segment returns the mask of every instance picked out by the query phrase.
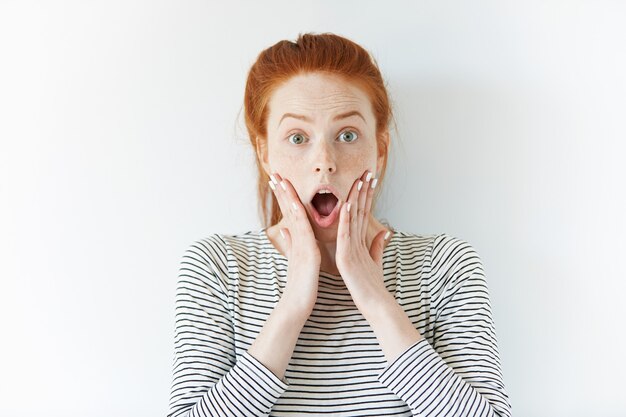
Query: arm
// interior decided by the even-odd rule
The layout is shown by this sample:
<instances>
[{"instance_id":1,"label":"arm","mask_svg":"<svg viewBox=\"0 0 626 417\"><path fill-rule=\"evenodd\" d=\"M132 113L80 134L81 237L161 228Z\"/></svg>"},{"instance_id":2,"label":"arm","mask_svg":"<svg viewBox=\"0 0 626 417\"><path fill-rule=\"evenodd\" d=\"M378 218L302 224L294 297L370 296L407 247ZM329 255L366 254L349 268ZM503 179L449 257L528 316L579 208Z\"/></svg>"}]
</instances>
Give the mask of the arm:
<instances>
[{"instance_id":1,"label":"arm","mask_svg":"<svg viewBox=\"0 0 626 417\"><path fill-rule=\"evenodd\" d=\"M278 303L268 318L261 331L257 336L255 340L248 350L248 354L255 358L280 379L283 379L286 370L293 355L293 352L301 331L308 317L303 315L300 311L293 307L296 304L288 302L286 296L283 296Z\"/></svg>"},{"instance_id":2,"label":"arm","mask_svg":"<svg viewBox=\"0 0 626 417\"><path fill-rule=\"evenodd\" d=\"M433 298L436 312L434 342L432 347L426 339L415 337L416 342L390 362L379 376L379 381L388 387L411 407L415 416L511 416L511 410L503 381L488 291L481 261L477 253L468 243L443 235L437 238L433 252L433 261L431 266ZM381 315L380 322L372 325L387 331L376 332L387 338L386 345L390 345L392 340L403 340L406 346L407 335L391 334L394 328L401 329L401 325L384 324L385 315ZM439 272L443 275L440 280L435 276ZM409 318L405 314L400 323Z\"/></svg>"},{"instance_id":3,"label":"arm","mask_svg":"<svg viewBox=\"0 0 626 417\"><path fill-rule=\"evenodd\" d=\"M184 254L180 265L175 304L175 338L173 372L168 417L223 416L267 416L273 405L288 386L286 382L280 379L253 356L245 351L239 358L235 358L234 333L229 307L227 282L222 278L226 276L226 265L221 260L225 255L219 237L213 236L190 246ZM273 326L281 326L280 322L273 321Z\"/></svg>"}]
</instances>

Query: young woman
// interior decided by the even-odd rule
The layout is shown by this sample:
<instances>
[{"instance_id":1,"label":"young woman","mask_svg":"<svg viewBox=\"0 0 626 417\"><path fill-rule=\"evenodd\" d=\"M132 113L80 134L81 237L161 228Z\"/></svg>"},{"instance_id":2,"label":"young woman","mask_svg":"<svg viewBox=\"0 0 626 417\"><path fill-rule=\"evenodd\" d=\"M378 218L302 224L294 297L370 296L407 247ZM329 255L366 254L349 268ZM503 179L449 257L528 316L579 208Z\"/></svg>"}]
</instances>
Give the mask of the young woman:
<instances>
[{"instance_id":1,"label":"young woman","mask_svg":"<svg viewBox=\"0 0 626 417\"><path fill-rule=\"evenodd\" d=\"M422 235L394 230L373 217L373 209L386 168L390 138L388 127L392 114L383 79L375 62L363 48L348 39L332 34L303 34L295 42L281 41L261 53L249 72L244 99L246 125L257 156L259 192L265 228L235 235L215 234L191 244L182 258L176 296L175 350L169 416L510 416L511 409L503 381L487 285L480 257L469 243L446 234Z\"/></svg>"}]
</instances>

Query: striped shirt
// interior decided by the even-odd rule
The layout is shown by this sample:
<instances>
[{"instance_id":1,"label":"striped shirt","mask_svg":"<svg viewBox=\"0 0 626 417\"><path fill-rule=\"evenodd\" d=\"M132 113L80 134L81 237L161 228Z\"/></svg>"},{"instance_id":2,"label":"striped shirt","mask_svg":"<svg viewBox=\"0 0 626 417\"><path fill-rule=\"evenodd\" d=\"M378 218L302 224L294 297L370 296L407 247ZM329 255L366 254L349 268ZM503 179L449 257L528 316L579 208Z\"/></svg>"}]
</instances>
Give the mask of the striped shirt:
<instances>
[{"instance_id":1,"label":"striped shirt","mask_svg":"<svg viewBox=\"0 0 626 417\"><path fill-rule=\"evenodd\" d=\"M503 380L488 290L480 257L469 243L448 235L419 235L398 231L393 233L383 253L384 283L424 338L408 348L390 363L386 361L375 334L356 306L340 276L320 271L317 303L302 329L283 379L279 378L247 352L280 298L286 283L288 260L271 243L264 229L234 235L214 234L191 244L183 254L176 288L173 373L168 416L435 416L511 416L511 407Z\"/></svg>"}]
</instances>

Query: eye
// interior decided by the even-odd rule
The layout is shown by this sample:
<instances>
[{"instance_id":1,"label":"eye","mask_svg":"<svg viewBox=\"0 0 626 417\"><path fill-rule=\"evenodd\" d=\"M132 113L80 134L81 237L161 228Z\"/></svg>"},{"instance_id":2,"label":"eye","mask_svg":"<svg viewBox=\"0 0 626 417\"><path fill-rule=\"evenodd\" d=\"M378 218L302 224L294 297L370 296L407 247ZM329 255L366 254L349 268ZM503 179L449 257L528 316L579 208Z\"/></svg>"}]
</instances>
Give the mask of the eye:
<instances>
[{"instance_id":1,"label":"eye","mask_svg":"<svg viewBox=\"0 0 626 417\"><path fill-rule=\"evenodd\" d=\"M342 136L347 140L344 140L345 142L350 143L355 141L358 137L358 136L355 131L351 130L348 130L343 132L339 135L340 139Z\"/></svg>"},{"instance_id":2,"label":"eye","mask_svg":"<svg viewBox=\"0 0 626 417\"><path fill-rule=\"evenodd\" d=\"M291 143L298 144L300 144L304 142L304 136L300 133L294 133L288 137L288 141ZM291 137L292 139L293 137L298 138L296 142L291 141Z\"/></svg>"},{"instance_id":3,"label":"eye","mask_svg":"<svg viewBox=\"0 0 626 417\"><path fill-rule=\"evenodd\" d=\"M346 143L353 143L358 137L358 133L353 130L346 130L339 135L339 138L344 138L343 140L339 140ZM287 139L290 143L298 145L303 143L306 140L304 135L300 133L294 133L289 135ZM294 138L294 140L291 139Z\"/></svg>"}]
</instances>

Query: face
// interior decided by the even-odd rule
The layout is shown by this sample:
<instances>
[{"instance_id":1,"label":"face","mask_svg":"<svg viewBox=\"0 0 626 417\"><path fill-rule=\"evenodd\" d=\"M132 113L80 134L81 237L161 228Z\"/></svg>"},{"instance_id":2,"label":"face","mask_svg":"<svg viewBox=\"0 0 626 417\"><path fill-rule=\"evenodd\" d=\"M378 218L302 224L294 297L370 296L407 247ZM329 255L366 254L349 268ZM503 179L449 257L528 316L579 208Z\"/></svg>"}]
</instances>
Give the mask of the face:
<instances>
[{"instance_id":1,"label":"face","mask_svg":"<svg viewBox=\"0 0 626 417\"><path fill-rule=\"evenodd\" d=\"M293 77L274 92L269 103L269 115L267 127L268 140L267 148L259 150L263 166L268 175L277 172L292 183L304 207L317 237L336 237L338 217L330 227L322 229L313 220L311 201L320 184L330 184L336 191L338 198L345 202L353 183L368 169L377 178L385 155L377 155L376 122L368 96L360 88L329 75L313 73ZM298 117L284 116L289 113ZM352 115L340 117L348 112Z\"/></svg>"}]
</instances>

